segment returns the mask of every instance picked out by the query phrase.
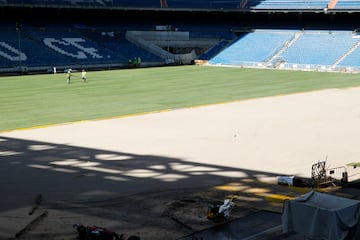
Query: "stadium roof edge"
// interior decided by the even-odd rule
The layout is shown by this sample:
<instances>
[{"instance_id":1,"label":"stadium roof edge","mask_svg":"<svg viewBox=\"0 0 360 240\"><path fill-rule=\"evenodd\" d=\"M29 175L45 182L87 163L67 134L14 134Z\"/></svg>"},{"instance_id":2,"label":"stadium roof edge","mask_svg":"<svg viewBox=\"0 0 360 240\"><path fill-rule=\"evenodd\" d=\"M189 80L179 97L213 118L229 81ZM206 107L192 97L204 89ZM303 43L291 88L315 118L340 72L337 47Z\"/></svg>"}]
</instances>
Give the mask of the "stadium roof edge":
<instances>
[{"instance_id":1,"label":"stadium roof edge","mask_svg":"<svg viewBox=\"0 0 360 240\"><path fill-rule=\"evenodd\" d=\"M78 9L87 10L110 10L133 11L147 11L178 12L215 12L248 13L311 13L322 13L326 14L347 13L360 13L360 9L321 9L317 8L313 9L257 9L253 8L247 9L225 9L221 8L217 9L206 8L208 9L196 8L148 8L131 7L111 6L66 6L62 5L30 4L18 4L0 3L0 7L23 8L28 8L51 9L69 9L80 10Z\"/></svg>"}]
</instances>

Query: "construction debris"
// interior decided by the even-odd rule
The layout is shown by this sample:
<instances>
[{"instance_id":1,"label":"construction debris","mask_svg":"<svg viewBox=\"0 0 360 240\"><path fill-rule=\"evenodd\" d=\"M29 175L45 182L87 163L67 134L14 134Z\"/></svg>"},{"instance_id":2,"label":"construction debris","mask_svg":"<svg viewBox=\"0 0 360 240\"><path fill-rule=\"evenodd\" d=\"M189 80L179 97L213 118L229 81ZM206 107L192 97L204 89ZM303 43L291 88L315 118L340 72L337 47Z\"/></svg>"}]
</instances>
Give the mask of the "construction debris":
<instances>
[{"instance_id":1,"label":"construction debris","mask_svg":"<svg viewBox=\"0 0 360 240\"><path fill-rule=\"evenodd\" d=\"M344 166L332 168L328 168L326 165L326 161L319 161L319 162L312 165L311 173L311 177L314 182L316 187L325 187L330 186L347 185L348 183L348 174L346 169Z\"/></svg>"},{"instance_id":2,"label":"construction debris","mask_svg":"<svg viewBox=\"0 0 360 240\"><path fill-rule=\"evenodd\" d=\"M44 218L48 216L48 212L46 211L45 211L37 217L28 224L25 227L15 234L15 238L19 238L36 227Z\"/></svg>"},{"instance_id":3,"label":"construction debris","mask_svg":"<svg viewBox=\"0 0 360 240\"><path fill-rule=\"evenodd\" d=\"M35 199L33 206L30 210L29 213L29 215L32 215L38 208L42 201L42 195L40 194L38 194Z\"/></svg>"},{"instance_id":4,"label":"construction debris","mask_svg":"<svg viewBox=\"0 0 360 240\"><path fill-rule=\"evenodd\" d=\"M123 235L119 235L115 232L106 228L95 226L84 226L80 224L74 224L73 227L78 233L78 240L124 240Z\"/></svg>"},{"instance_id":5,"label":"construction debris","mask_svg":"<svg viewBox=\"0 0 360 240\"><path fill-rule=\"evenodd\" d=\"M223 204L222 205L214 204L208 207L207 218L215 222L222 222L226 220L230 217L230 213L233 208L235 207L235 203L232 201L235 199L225 199Z\"/></svg>"}]
</instances>

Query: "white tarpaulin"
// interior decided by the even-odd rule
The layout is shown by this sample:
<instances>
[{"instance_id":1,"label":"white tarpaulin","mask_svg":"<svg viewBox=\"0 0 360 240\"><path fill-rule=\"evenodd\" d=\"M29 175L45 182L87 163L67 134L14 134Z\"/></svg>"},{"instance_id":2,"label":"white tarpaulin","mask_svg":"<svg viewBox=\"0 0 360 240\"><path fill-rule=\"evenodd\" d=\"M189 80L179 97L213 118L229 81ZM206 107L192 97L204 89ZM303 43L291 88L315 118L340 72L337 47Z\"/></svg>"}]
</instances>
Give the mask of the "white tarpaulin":
<instances>
[{"instance_id":1,"label":"white tarpaulin","mask_svg":"<svg viewBox=\"0 0 360 240\"><path fill-rule=\"evenodd\" d=\"M305 235L314 239L334 240L351 239L360 239L360 225L359 221L360 217L360 201L344 198L312 191L305 195L295 199L286 202L282 218L283 232L296 232Z\"/></svg>"}]
</instances>

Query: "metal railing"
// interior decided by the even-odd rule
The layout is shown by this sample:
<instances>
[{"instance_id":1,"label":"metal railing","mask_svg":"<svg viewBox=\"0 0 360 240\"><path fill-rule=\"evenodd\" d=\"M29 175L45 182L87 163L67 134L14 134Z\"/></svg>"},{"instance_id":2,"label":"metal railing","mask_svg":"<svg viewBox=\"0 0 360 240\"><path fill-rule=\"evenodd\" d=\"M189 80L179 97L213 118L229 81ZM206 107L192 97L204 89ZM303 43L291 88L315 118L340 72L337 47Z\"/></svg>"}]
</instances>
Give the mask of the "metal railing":
<instances>
[{"instance_id":1,"label":"metal railing","mask_svg":"<svg viewBox=\"0 0 360 240\"><path fill-rule=\"evenodd\" d=\"M322 161L312 165L312 167L311 176L315 184L315 186L319 187L328 186L333 186L346 185L348 182L348 175L345 167L344 166L332 168L326 168L326 161Z\"/></svg>"}]
</instances>

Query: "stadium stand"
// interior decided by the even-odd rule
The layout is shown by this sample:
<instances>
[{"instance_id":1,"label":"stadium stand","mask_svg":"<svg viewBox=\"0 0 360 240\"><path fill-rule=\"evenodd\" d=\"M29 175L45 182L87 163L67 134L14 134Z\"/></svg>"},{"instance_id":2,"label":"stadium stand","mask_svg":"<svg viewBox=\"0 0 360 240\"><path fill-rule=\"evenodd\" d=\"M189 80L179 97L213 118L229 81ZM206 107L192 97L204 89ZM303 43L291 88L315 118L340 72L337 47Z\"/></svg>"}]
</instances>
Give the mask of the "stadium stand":
<instances>
[{"instance_id":1,"label":"stadium stand","mask_svg":"<svg viewBox=\"0 0 360 240\"><path fill-rule=\"evenodd\" d=\"M350 9L348 10L360 9L360 2L357 0L314 0L316 1L308 0L199 0L195 1L191 0L164 0L160 1L154 0L151 1L147 0L54 0L50 1L40 0L1 0L0 5L23 5L56 7L60 6L67 7L92 7L115 8L152 8L189 9L216 9L220 10L227 9L234 9L272 10L314 10L335 9Z\"/></svg>"},{"instance_id":2,"label":"stadium stand","mask_svg":"<svg viewBox=\"0 0 360 240\"><path fill-rule=\"evenodd\" d=\"M18 42L16 41L17 37L17 33L15 31L11 32L6 32L2 31L2 38L0 42L0 48L2 49L0 52L0 60L1 68L9 68L13 66L13 62L17 63L21 61L26 61L27 59L26 55L20 53L18 49Z\"/></svg>"},{"instance_id":3,"label":"stadium stand","mask_svg":"<svg viewBox=\"0 0 360 240\"><path fill-rule=\"evenodd\" d=\"M296 42L292 45L284 52L282 56L285 61L289 63L300 64L327 65L332 65L354 45L358 40L353 38L351 32L347 31L307 31L298 38Z\"/></svg>"},{"instance_id":4,"label":"stadium stand","mask_svg":"<svg viewBox=\"0 0 360 240\"><path fill-rule=\"evenodd\" d=\"M236 9L240 7L241 1L231 0L199 0L195 1L189 0L171 0L163 1L164 3L154 0L151 1L147 0L53 0L50 4L57 6L84 7L110 7L149 8L158 8L165 7L161 5L166 5L167 8L175 8L198 9ZM14 0L12 1L4 0L0 2L0 3L7 4L21 4L42 5L49 4L49 2L44 0Z\"/></svg>"},{"instance_id":5,"label":"stadium stand","mask_svg":"<svg viewBox=\"0 0 360 240\"><path fill-rule=\"evenodd\" d=\"M8 71L8 68L15 68L19 66L26 66L27 69L34 68L36 69L51 68L51 66L90 66L103 65L110 66L114 64L118 66L127 66L130 58L141 57L144 62L164 63L164 60L133 44L126 40L123 34L98 30L79 30L63 27L48 29L38 29L31 27L24 27L19 31L1 29L2 37L0 41L0 71Z\"/></svg>"},{"instance_id":6,"label":"stadium stand","mask_svg":"<svg viewBox=\"0 0 360 240\"><path fill-rule=\"evenodd\" d=\"M132 7L149 8L159 8L160 6L160 1L155 0L151 1L141 0L142 1L126 0L113 0L112 5L112 6L119 7Z\"/></svg>"},{"instance_id":7,"label":"stadium stand","mask_svg":"<svg viewBox=\"0 0 360 240\"><path fill-rule=\"evenodd\" d=\"M345 55L343 59L338 59L340 60L338 64L339 67L359 67L359 66L360 48L360 46L359 48L360 42L357 42L349 52Z\"/></svg>"},{"instance_id":8,"label":"stadium stand","mask_svg":"<svg viewBox=\"0 0 360 240\"><path fill-rule=\"evenodd\" d=\"M218 43L214 45L209 48L203 53L199 55L198 60L209 60L217 54L233 41L233 40L237 38L236 34L232 33L234 32L226 31L214 30L209 32L196 30L198 31L191 31L191 34L190 32L192 38L202 38L200 39L209 38L219 38L219 39Z\"/></svg>"},{"instance_id":9,"label":"stadium stand","mask_svg":"<svg viewBox=\"0 0 360 240\"><path fill-rule=\"evenodd\" d=\"M360 1L356 0L339 0L336 4L334 8L335 9L347 9L349 10L360 9Z\"/></svg>"},{"instance_id":10,"label":"stadium stand","mask_svg":"<svg viewBox=\"0 0 360 240\"><path fill-rule=\"evenodd\" d=\"M170 8L184 8L211 9L236 9L240 8L241 1L231 0L200 0L196 1L188 0L169 0L167 1L169 9Z\"/></svg>"},{"instance_id":11,"label":"stadium stand","mask_svg":"<svg viewBox=\"0 0 360 240\"><path fill-rule=\"evenodd\" d=\"M230 44L230 41L228 40L223 40L219 42L219 43L208 50L203 54L200 55L198 59L198 60L202 61L205 60L209 60L215 56L217 54L229 44Z\"/></svg>"},{"instance_id":12,"label":"stadium stand","mask_svg":"<svg viewBox=\"0 0 360 240\"><path fill-rule=\"evenodd\" d=\"M329 0L318 0L314 1L308 0L259 0L248 0L246 6L245 4L245 8L258 9L297 9L297 10L301 9L305 10L306 9L324 9L328 6Z\"/></svg>"},{"instance_id":13,"label":"stadium stand","mask_svg":"<svg viewBox=\"0 0 360 240\"><path fill-rule=\"evenodd\" d=\"M358 48L360 42L351 31L331 31L317 30L295 31L263 30L252 32L240 37L236 42L213 58L207 63L215 65L228 65L262 67L276 67L314 69L333 70L349 67L353 69L359 69L360 50Z\"/></svg>"},{"instance_id":14,"label":"stadium stand","mask_svg":"<svg viewBox=\"0 0 360 240\"><path fill-rule=\"evenodd\" d=\"M72 6L109 6L113 5L113 0L54 0L50 1L42 0L10 0L12 1L6 0L2 0L0 3L9 4L22 4L43 5L53 5L62 6L60 5L67 6L65 5Z\"/></svg>"},{"instance_id":15,"label":"stadium stand","mask_svg":"<svg viewBox=\"0 0 360 240\"><path fill-rule=\"evenodd\" d=\"M240 38L229 47L213 58L209 62L209 64L237 65L246 63L250 65L258 63L262 63L268 61L285 43L285 42L290 40L294 34L292 31L267 31L257 30L251 33L247 33L239 37Z\"/></svg>"},{"instance_id":16,"label":"stadium stand","mask_svg":"<svg viewBox=\"0 0 360 240\"><path fill-rule=\"evenodd\" d=\"M89 68L100 68L129 67L129 60L140 57L144 66L154 66L170 64L186 64L199 61L217 65L224 65L286 68L327 69L351 68L356 70L360 68L360 64L356 60L359 55L358 40L352 31L359 27L354 19L360 11L360 1L350 0L220 0L131 0L54 0L50 1L40 0L0 0L1 13L3 21L0 25L0 72L9 72L22 70L31 71L43 71L56 65L59 69L71 66L85 66ZM20 19L23 25L15 29L15 23Z\"/></svg>"},{"instance_id":17,"label":"stadium stand","mask_svg":"<svg viewBox=\"0 0 360 240\"><path fill-rule=\"evenodd\" d=\"M127 7L131 8L135 7L140 8L158 8L162 7L161 1L131 0L56 0L51 2L51 4L56 6L83 7ZM201 9L234 9L239 8L241 1L229 0L199 0L195 1L187 0L166 0L165 3L166 7L171 8L183 8L192 9L196 8ZM2 0L0 4L21 4L42 5L49 4L49 1L41 0L12 0L14 1Z\"/></svg>"}]
</instances>

